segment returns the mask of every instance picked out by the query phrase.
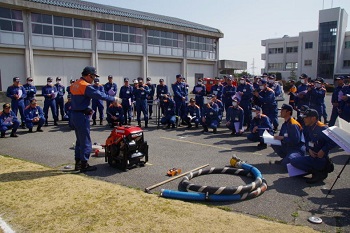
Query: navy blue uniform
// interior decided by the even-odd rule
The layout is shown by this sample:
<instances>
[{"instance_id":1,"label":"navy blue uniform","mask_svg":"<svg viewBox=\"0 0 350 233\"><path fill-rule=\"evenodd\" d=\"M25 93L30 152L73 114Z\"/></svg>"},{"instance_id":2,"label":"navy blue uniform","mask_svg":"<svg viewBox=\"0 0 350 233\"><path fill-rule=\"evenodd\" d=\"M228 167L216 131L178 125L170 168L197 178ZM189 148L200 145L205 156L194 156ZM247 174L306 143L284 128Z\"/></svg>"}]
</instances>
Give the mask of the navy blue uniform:
<instances>
[{"instance_id":1,"label":"navy blue uniform","mask_svg":"<svg viewBox=\"0 0 350 233\"><path fill-rule=\"evenodd\" d=\"M262 112L269 117L270 121L273 125L275 129L278 127L278 112L277 103L275 100L275 96L274 91L270 88L266 88L265 90L261 90L259 93L259 101L260 103L262 108Z\"/></svg>"},{"instance_id":2,"label":"navy blue uniform","mask_svg":"<svg viewBox=\"0 0 350 233\"><path fill-rule=\"evenodd\" d=\"M254 117L251 122L250 129L250 131L251 133L247 135L247 139L254 142L259 142L264 143L262 136L265 130L267 130L272 136L272 125L270 121L269 117L263 114L260 114L260 117ZM257 125L258 128L254 133L253 130Z\"/></svg>"},{"instance_id":3,"label":"navy blue uniform","mask_svg":"<svg viewBox=\"0 0 350 233\"><path fill-rule=\"evenodd\" d=\"M222 100L223 92L223 88L225 87L221 84L216 84L212 86L211 85L210 94L215 95L216 95L219 100Z\"/></svg>"},{"instance_id":4,"label":"navy blue uniform","mask_svg":"<svg viewBox=\"0 0 350 233\"><path fill-rule=\"evenodd\" d=\"M113 97L116 96L117 96L117 84L112 82L113 83L107 82L104 86L105 94ZM108 100L106 102L107 109L108 107L108 106L113 102Z\"/></svg>"},{"instance_id":5,"label":"navy blue uniform","mask_svg":"<svg viewBox=\"0 0 350 233\"><path fill-rule=\"evenodd\" d=\"M19 110L19 112L21 117L21 121L23 125L25 121L24 111L25 107L24 99L27 97L25 96L27 96L25 88L21 85L17 86L16 85L12 85L7 88L7 91L6 96L10 98L11 98L11 105L12 111L15 113L16 117Z\"/></svg>"},{"instance_id":6,"label":"navy blue uniform","mask_svg":"<svg viewBox=\"0 0 350 233\"><path fill-rule=\"evenodd\" d=\"M235 107L234 106L230 106L227 111L226 118L226 126L236 134L240 134L241 133L240 130L243 130L243 125L245 116L244 115L244 109L239 106ZM238 130L235 129L237 128ZM236 125L238 126L235 126Z\"/></svg>"},{"instance_id":7,"label":"navy blue uniform","mask_svg":"<svg viewBox=\"0 0 350 233\"><path fill-rule=\"evenodd\" d=\"M306 95L308 87L308 85L306 84L300 84L297 88L297 90L295 98L295 102L297 109L300 109L301 106L305 105L309 106L309 100ZM300 114L298 110L298 115Z\"/></svg>"},{"instance_id":8,"label":"navy blue uniform","mask_svg":"<svg viewBox=\"0 0 350 233\"><path fill-rule=\"evenodd\" d=\"M232 98L236 93L236 87L231 85L230 87L230 85L226 85L223 89L223 102L226 113L228 108L228 107L232 106Z\"/></svg>"},{"instance_id":9,"label":"navy blue uniform","mask_svg":"<svg viewBox=\"0 0 350 233\"><path fill-rule=\"evenodd\" d=\"M113 104L111 104L107 109L107 119L108 123L112 126L121 125L123 124L125 120L124 119L124 114L123 107L120 105L116 106ZM116 119L113 119L114 118Z\"/></svg>"},{"instance_id":10,"label":"navy blue uniform","mask_svg":"<svg viewBox=\"0 0 350 233\"><path fill-rule=\"evenodd\" d=\"M11 109L9 112L10 113L3 112L5 111L0 112L0 127L1 137L4 137L7 130L12 129L11 135L15 135L20 123L15 114Z\"/></svg>"},{"instance_id":11,"label":"navy blue uniform","mask_svg":"<svg viewBox=\"0 0 350 233\"><path fill-rule=\"evenodd\" d=\"M314 109L318 112L319 118L320 121L322 116L323 116L324 110L324 101L326 93L326 90L323 88L313 88L309 89L306 95L306 98L308 98L310 103L309 106L312 109Z\"/></svg>"},{"instance_id":12,"label":"navy blue uniform","mask_svg":"<svg viewBox=\"0 0 350 233\"><path fill-rule=\"evenodd\" d=\"M104 119L104 115L103 111L104 109L103 100L97 99L92 99L92 109L94 112L91 119L96 120L97 110L99 114L100 123ZM100 92L104 92L104 88L103 85L99 84L96 84L92 85L92 87Z\"/></svg>"},{"instance_id":13,"label":"navy blue uniform","mask_svg":"<svg viewBox=\"0 0 350 233\"><path fill-rule=\"evenodd\" d=\"M135 98L136 104L137 120L139 125L141 125L141 112L143 113L145 122L145 127L147 127L148 123L148 114L147 101L147 97L150 91L147 85L142 85L141 87L138 85L135 86L133 90L134 100Z\"/></svg>"},{"instance_id":14,"label":"navy blue uniform","mask_svg":"<svg viewBox=\"0 0 350 233\"><path fill-rule=\"evenodd\" d=\"M176 109L176 105L174 100L170 98L167 98L164 103L164 117L161 118L161 124L166 125L164 124L168 124L168 126L172 125L173 129L175 127L176 119L176 115L175 113Z\"/></svg>"},{"instance_id":15,"label":"navy blue uniform","mask_svg":"<svg viewBox=\"0 0 350 233\"><path fill-rule=\"evenodd\" d=\"M289 162L290 164L291 159L305 155L305 143L302 135L302 128L300 124L294 118L290 118L282 124L281 129L279 133L279 136L283 136L284 137L282 141L281 142L281 146L279 145L272 145L272 147L277 154L282 158L281 164L286 166Z\"/></svg>"},{"instance_id":16,"label":"navy blue uniform","mask_svg":"<svg viewBox=\"0 0 350 233\"><path fill-rule=\"evenodd\" d=\"M173 84L172 83L172 88L174 95L174 100L176 104L176 115L184 120L185 114L186 113L182 112L183 107L186 106L187 91L186 84L183 82L177 82Z\"/></svg>"},{"instance_id":17,"label":"navy blue uniform","mask_svg":"<svg viewBox=\"0 0 350 233\"><path fill-rule=\"evenodd\" d=\"M218 117L219 108L217 104L212 102L211 103L204 105L203 109L202 118L202 124L204 128L204 131L208 131L208 127L212 128L214 133L216 133L217 128L219 124L219 115Z\"/></svg>"},{"instance_id":18,"label":"navy blue uniform","mask_svg":"<svg viewBox=\"0 0 350 233\"><path fill-rule=\"evenodd\" d=\"M193 122L194 122L197 128L201 120L201 114L200 107L198 105L194 105L188 104L186 108L186 118L185 120L189 127L193 126L190 124Z\"/></svg>"},{"instance_id":19,"label":"navy blue uniform","mask_svg":"<svg viewBox=\"0 0 350 233\"><path fill-rule=\"evenodd\" d=\"M291 164L295 167L301 170L311 173L315 171L320 171L324 170L328 160L328 154L331 149L336 146L334 142L322 132L324 130L328 127L319 121L314 124L315 125L307 126L304 129L305 143L306 147L306 151L312 150L317 153L321 150L324 152L324 156L322 158L309 156L304 156L295 158L291 160Z\"/></svg>"},{"instance_id":20,"label":"navy blue uniform","mask_svg":"<svg viewBox=\"0 0 350 233\"><path fill-rule=\"evenodd\" d=\"M341 91L343 96L341 101L339 105L340 110L339 113L340 118L341 118L347 121L348 122L350 122L350 86L347 85L343 87ZM346 99L343 99L344 98Z\"/></svg>"},{"instance_id":21,"label":"navy blue uniform","mask_svg":"<svg viewBox=\"0 0 350 233\"><path fill-rule=\"evenodd\" d=\"M119 95L119 97L122 101L121 106L122 104L124 115L124 124L127 124L127 120L130 122L133 116L132 108L132 104L134 100L133 97L133 87L129 85L127 86L123 85L120 90Z\"/></svg>"},{"instance_id":22,"label":"navy blue uniform","mask_svg":"<svg viewBox=\"0 0 350 233\"><path fill-rule=\"evenodd\" d=\"M149 96L148 94L147 100L149 111L149 118L151 119L153 112L153 101L156 89L156 84L147 83L146 85L147 85L150 91Z\"/></svg>"},{"instance_id":23,"label":"navy blue uniform","mask_svg":"<svg viewBox=\"0 0 350 233\"><path fill-rule=\"evenodd\" d=\"M334 90L332 94L331 100L332 106L332 110L330 120L328 125L330 126L330 127L335 125L336 120L339 114L339 103L341 102L340 93L340 92L344 86L344 84L340 86L337 86ZM341 93L342 95L342 92Z\"/></svg>"},{"instance_id":24,"label":"navy blue uniform","mask_svg":"<svg viewBox=\"0 0 350 233\"><path fill-rule=\"evenodd\" d=\"M53 86L55 86L57 91L57 95L55 101L56 99L56 107L57 119L60 113L63 120L64 112L64 103L65 87L62 85L57 83Z\"/></svg>"},{"instance_id":25,"label":"navy blue uniform","mask_svg":"<svg viewBox=\"0 0 350 233\"><path fill-rule=\"evenodd\" d=\"M23 86L26 91L27 96L26 97L24 100L25 104L25 106L28 106L30 104L30 100L34 98L37 92L37 90L35 86L27 83L23 85Z\"/></svg>"},{"instance_id":26,"label":"navy blue uniform","mask_svg":"<svg viewBox=\"0 0 350 233\"><path fill-rule=\"evenodd\" d=\"M38 129L39 129L44 125L45 119L43 111L41 107L39 106L33 107L30 105L28 106L27 106L24 112L25 116L25 120L26 126L28 129L32 129L34 125L37 125ZM33 122L34 118L38 118L38 121Z\"/></svg>"},{"instance_id":27,"label":"navy blue uniform","mask_svg":"<svg viewBox=\"0 0 350 233\"><path fill-rule=\"evenodd\" d=\"M194 86L192 93L195 94L195 99L197 106L198 104L201 110L203 109L204 101L204 96L206 96L206 87L202 84L198 84Z\"/></svg>"},{"instance_id":28,"label":"navy blue uniform","mask_svg":"<svg viewBox=\"0 0 350 233\"><path fill-rule=\"evenodd\" d=\"M43 108L44 113L45 121L46 119L45 125L49 124L48 123L48 112L49 108L51 108L52 116L54 120L55 123L55 125L58 120L58 117L56 105L56 101L54 97L55 93L57 93L57 90L55 86L49 85L47 85L42 88L42 94L44 97L45 98L44 103L44 110Z\"/></svg>"},{"instance_id":29,"label":"navy blue uniform","mask_svg":"<svg viewBox=\"0 0 350 233\"><path fill-rule=\"evenodd\" d=\"M247 125L248 129L250 127L251 117L252 100L253 94L253 89L252 85L248 84L239 84L237 88L237 92L240 94L241 98L239 105L243 108L244 112L244 125Z\"/></svg>"},{"instance_id":30,"label":"navy blue uniform","mask_svg":"<svg viewBox=\"0 0 350 233\"><path fill-rule=\"evenodd\" d=\"M156 97L160 102L160 106L161 112L163 115L165 111L164 110L164 104L163 99L164 101L164 96L165 94L169 94L169 91L167 85L157 85L156 90Z\"/></svg>"},{"instance_id":31,"label":"navy blue uniform","mask_svg":"<svg viewBox=\"0 0 350 233\"><path fill-rule=\"evenodd\" d=\"M65 113L64 118L65 121L68 121L68 124L71 129L73 129L73 127L71 119L72 105L71 101L67 101L64 106Z\"/></svg>"}]
</instances>

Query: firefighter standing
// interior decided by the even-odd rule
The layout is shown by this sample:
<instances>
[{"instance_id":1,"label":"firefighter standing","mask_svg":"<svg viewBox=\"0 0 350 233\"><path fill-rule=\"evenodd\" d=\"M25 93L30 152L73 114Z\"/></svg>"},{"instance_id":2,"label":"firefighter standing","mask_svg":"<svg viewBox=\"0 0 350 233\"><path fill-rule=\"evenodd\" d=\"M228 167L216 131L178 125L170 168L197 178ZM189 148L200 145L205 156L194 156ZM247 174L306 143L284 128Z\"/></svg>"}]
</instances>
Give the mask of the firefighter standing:
<instances>
[{"instance_id":1,"label":"firefighter standing","mask_svg":"<svg viewBox=\"0 0 350 233\"><path fill-rule=\"evenodd\" d=\"M132 106L133 100L133 88L130 84L129 86L129 78L124 78L124 85L120 88L119 97L122 101L121 106L122 104L124 115L124 124L130 124L133 116Z\"/></svg>"},{"instance_id":2,"label":"firefighter standing","mask_svg":"<svg viewBox=\"0 0 350 233\"><path fill-rule=\"evenodd\" d=\"M59 116L59 112L60 113L63 121L64 111L64 102L65 88L61 83L61 79L60 77L56 77L56 84L54 86L56 87L57 91L57 95L55 101L56 99L56 108L57 120Z\"/></svg>"},{"instance_id":3,"label":"firefighter standing","mask_svg":"<svg viewBox=\"0 0 350 233\"><path fill-rule=\"evenodd\" d=\"M133 94L136 102L136 106L137 118L138 126L141 127L141 112L142 112L144 117L145 123L145 128L148 128L148 114L147 101L147 97L150 91L148 87L148 86L143 84L143 80L142 78L138 78L138 84L136 84L136 88L133 89Z\"/></svg>"},{"instance_id":4,"label":"firefighter standing","mask_svg":"<svg viewBox=\"0 0 350 233\"><path fill-rule=\"evenodd\" d=\"M57 125L58 118L56 104L55 98L57 94L57 90L55 86L52 85L52 79L53 78L49 77L47 79L47 85L42 88L42 94L44 97L45 98L44 103L44 107L43 111L44 111L45 122L45 126L48 126L48 112L49 108L51 108L52 116L54 120L54 125Z\"/></svg>"},{"instance_id":5,"label":"firefighter standing","mask_svg":"<svg viewBox=\"0 0 350 233\"><path fill-rule=\"evenodd\" d=\"M24 113L25 105L24 100L26 97L27 96L25 88L21 85L20 84L20 80L18 77L14 77L13 80L13 85L9 86L7 89L7 91L6 96L10 98L11 98L11 104L12 110L17 117L18 110L19 111L21 118L21 126L24 130L25 126L25 118Z\"/></svg>"},{"instance_id":6,"label":"firefighter standing","mask_svg":"<svg viewBox=\"0 0 350 233\"><path fill-rule=\"evenodd\" d=\"M104 108L103 101L99 99L92 99L92 109L94 112L92 116L93 121L93 125L96 125L96 120L97 110L99 113L100 125L103 125L104 114L103 112ZM94 81L94 85L92 85L93 88L101 92L104 92L104 88L103 85L100 84L99 78L95 78Z\"/></svg>"},{"instance_id":7,"label":"firefighter standing","mask_svg":"<svg viewBox=\"0 0 350 233\"><path fill-rule=\"evenodd\" d=\"M25 106L28 106L30 103L31 99L33 99L35 97L37 90L35 86L33 84L33 79L30 77L27 78L27 83L23 85L23 86L26 91L27 96L26 97L24 100L25 102Z\"/></svg>"}]
</instances>

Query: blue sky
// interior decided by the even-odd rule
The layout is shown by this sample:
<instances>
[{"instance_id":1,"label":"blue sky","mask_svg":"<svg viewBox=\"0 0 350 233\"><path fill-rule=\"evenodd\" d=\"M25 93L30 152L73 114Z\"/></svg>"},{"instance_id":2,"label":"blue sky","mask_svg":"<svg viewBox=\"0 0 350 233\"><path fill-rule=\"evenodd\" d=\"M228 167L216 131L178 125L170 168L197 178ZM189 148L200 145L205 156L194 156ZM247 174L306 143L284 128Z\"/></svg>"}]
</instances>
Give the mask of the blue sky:
<instances>
[{"instance_id":1,"label":"blue sky","mask_svg":"<svg viewBox=\"0 0 350 233\"><path fill-rule=\"evenodd\" d=\"M179 0L175 1L159 0L88 0L92 2L147 12L180 18L186 20L213 27L221 30L224 34L224 38L220 40L219 59L246 61L248 65L248 73L260 74L260 70L264 67L264 61L261 60L261 54L264 53L264 47L261 46L261 40L272 38L279 38L285 35L294 36L298 36L299 32L317 30L319 10L337 7L343 8L350 15L350 0L294 0L290 1L284 0L220 0L216 1L210 0ZM347 31L350 31L350 22L348 19L348 24ZM253 58L255 67L253 70Z\"/></svg>"}]
</instances>

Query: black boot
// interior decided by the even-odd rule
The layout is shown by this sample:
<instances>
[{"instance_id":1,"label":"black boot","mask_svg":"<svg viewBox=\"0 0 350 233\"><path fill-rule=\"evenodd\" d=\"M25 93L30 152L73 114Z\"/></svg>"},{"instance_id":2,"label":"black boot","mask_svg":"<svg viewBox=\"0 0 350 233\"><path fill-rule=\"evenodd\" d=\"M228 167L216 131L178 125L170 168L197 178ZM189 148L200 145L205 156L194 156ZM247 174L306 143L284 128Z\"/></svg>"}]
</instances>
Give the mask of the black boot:
<instances>
[{"instance_id":1,"label":"black boot","mask_svg":"<svg viewBox=\"0 0 350 233\"><path fill-rule=\"evenodd\" d=\"M325 171L316 171L316 170L311 172L312 174L312 178L308 179L306 182L306 183L311 184L317 183L322 181L328 177L328 173Z\"/></svg>"},{"instance_id":2,"label":"black boot","mask_svg":"<svg viewBox=\"0 0 350 233\"><path fill-rule=\"evenodd\" d=\"M26 129L25 123L23 122L22 121L21 127L22 129Z\"/></svg>"},{"instance_id":3,"label":"black boot","mask_svg":"<svg viewBox=\"0 0 350 233\"><path fill-rule=\"evenodd\" d=\"M166 128L169 129L170 127L170 123L169 123Z\"/></svg>"},{"instance_id":4,"label":"black boot","mask_svg":"<svg viewBox=\"0 0 350 233\"><path fill-rule=\"evenodd\" d=\"M1 138L5 138L5 132L1 132Z\"/></svg>"},{"instance_id":5,"label":"black boot","mask_svg":"<svg viewBox=\"0 0 350 233\"><path fill-rule=\"evenodd\" d=\"M28 132L30 133L33 133L33 129L31 128L30 127Z\"/></svg>"},{"instance_id":6,"label":"black boot","mask_svg":"<svg viewBox=\"0 0 350 233\"><path fill-rule=\"evenodd\" d=\"M217 128L214 128L213 131L214 134L218 133L217 132Z\"/></svg>"},{"instance_id":7,"label":"black boot","mask_svg":"<svg viewBox=\"0 0 350 233\"><path fill-rule=\"evenodd\" d=\"M190 124L189 122L187 128L191 128L192 126L191 122Z\"/></svg>"},{"instance_id":8,"label":"black boot","mask_svg":"<svg viewBox=\"0 0 350 233\"><path fill-rule=\"evenodd\" d=\"M10 135L10 137L18 137L18 136L13 130Z\"/></svg>"},{"instance_id":9,"label":"black boot","mask_svg":"<svg viewBox=\"0 0 350 233\"><path fill-rule=\"evenodd\" d=\"M45 124L44 126L48 126L48 121L46 119Z\"/></svg>"},{"instance_id":10,"label":"black boot","mask_svg":"<svg viewBox=\"0 0 350 233\"><path fill-rule=\"evenodd\" d=\"M86 172L93 171L97 170L97 167L95 166L91 166L86 162L88 161L81 161L81 167L80 172Z\"/></svg>"},{"instance_id":11,"label":"black boot","mask_svg":"<svg viewBox=\"0 0 350 233\"><path fill-rule=\"evenodd\" d=\"M74 170L77 171L81 170L81 163L80 159L76 159L75 162L75 166Z\"/></svg>"},{"instance_id":12,"label":"black boot","mask_svg":"<svg viewBox=\"0 0 350 233\"><path fill-rule=\"evenodd\" d=\"M198 128L199 127L198 123L195 123L195 127Z\"/></svg>"},{"instance_id":13,"label":"black boot","mask_svg":"<svg viewBox=\"0 0 350 233\"><path fill-rule=\"evenodd\" d=\"M267 148L267 144L265 143L260 142L257 146L259 150L260 149L266 149Z\"/></svg>"},{"instance_id":14,"label":"black boot","mask_svg":"<svg viewBox=\"0 0 350 233\"><path fill-rule=\"evenodd\" d=\"M93 119L93 124L91 125L96 125L96 121L97 120Z\"/></svg>"},{"instance_id":15,"label":"black boot","mask_svg":"<svg viewBox=\"0 0 350 233\"><path fill-rule=\"evenodd\" d=\"M100 119L100 125L103 125L103 119Z\"/></svg>"},{"instance_id":16,"label":"black boot","mask_svg":"<svg viewBox=\"0 0 350 233\"><path fill-rule=\"evenodd\" d=\"M208 132L208 127L204 126L203 125L204 128L202 132Z\"/></svg>"},{"instance_id":17,"label":"black boot","mask_svg":"<svg viewBox=\"0 0 350 233\"><path fill-rule=\"evenodd\" d=\"M131 119L128 119L128 123L126 124L130 125L131 123Z\"/></svg>"},{"instance_id":18,"label":"black boot","mask_svg":"<svg viewBox=\"0 0 350 233\"><path fill-rule=\"evenodd\" d=\"M174 129L175 128L175 124L172 124L172 128Z\"/></svg>"},{"instance_id":19,"label":"black boot","mask_svg":"<svg viewBox=\"0 0 350 233\"><path fill-rule=\"evenodd\" d=\"M54 125L57 126L58 125L57 120L54 120Z\"/></svg>"},{"instance_id":20,"label":"black boot","mask_svg":"<svg viewBox=\"0 0 350 233\"><path fill-rule=\"evenodd\" d=\"M36 131L39 132L43 132L43 131L40 126L38 126Z\"/></svg>"},{"instance_id":21,"label":"black boot","mask_svg":"<svg viewBox=\"0 0 350 233\"><path fill-rule=\"evenodd\" d=\"M148 128L148 121L149 120L145 121L145 128Z\"/></svg>"},{"instance_id":22,"label":"black boot","mask_svg":"<svg viewBox=\"0 0 350 233\"><path fill-rule=\"evenodd\" d=\"M138 125L136 126L141 127L141 121L138 121Z\"/></svg>"}]
</instances>

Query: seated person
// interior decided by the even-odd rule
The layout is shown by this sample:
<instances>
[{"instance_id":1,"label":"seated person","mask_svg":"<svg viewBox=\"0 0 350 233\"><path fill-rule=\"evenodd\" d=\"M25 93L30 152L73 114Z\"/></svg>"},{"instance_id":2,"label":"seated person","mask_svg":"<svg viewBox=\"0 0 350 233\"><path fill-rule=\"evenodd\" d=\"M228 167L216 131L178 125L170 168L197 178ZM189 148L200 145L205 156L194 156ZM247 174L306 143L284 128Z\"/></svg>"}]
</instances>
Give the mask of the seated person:
<instances>
[{"instance_id":1,"label":"seated person","mask_svg":"<svg viewBox=\"0 0 350 233\"><path fill-rule=\"evenodd\" d=\"M293 106L286 104L282 104L280 116L285 120L281 128L279 135L274 135L274 139L281 141L281 145L272 145L273 150L283 159L274 163L279 164L286 166L289 163L291 159L305 155L305 145L302 132L302 126L292 117L293 111Z\"/></svg>"},{"instance_id":2,"label":"seated person","mask_svg":"<svg viewBox=\"0 0 350 233\"><path fill-rule=\"evenodd\" d=\"M15 114L11 109L11 108L10 104L7 103L3 105L3 110L4 111L0 112L0 126L1 138L4 138L7 130L12 129L10 136L11 137L18 137L18 135L16 133L17 130L20 124L20 123Z\"/></svg>"},{"instance_id":3,"label":"seated person","mask_svg":"<svg viewBox=\"0 0 350 233\"><path fill-rule=\"evenodd\" d=\"M273 134L273 130L272 125L268 117L262 113L261 107L255 105L252 109L252 119L250 127L250 134L247 135L247 139L254 142L260 142L258 145L258 149L263 149L267 148L267 144L265 144L262 136L265 130L267 130L272 136Z\"/></svg>"},{"instance_id":4,"label":"seated person","mask_svg":"<svg viewBox=\"0 0 350 233\"><path fill-rule=\"evenodd\" d=\"M212 98L210 102L204 105L203 110L202 116L202 120L201 122L204 129L203 132L208 132L208 127L212 128L214 134L217 133L217 128L219 124L219 106L213 101L214 99Z\"/></svg>"},{"instance_id":5,"label":"seated person","mask_svg":"<svg viewBox=\"0 0 350 233\"><path fill-rule=\"evenodd\" d=\"M299 110L298 108L299 115L297 116L297 120L302 127L304 128L305 124L304 126L304 121L302 116L305 112L305 111L309 109L310 108L306 105L302 105L300 108Z\"/></svg>"},{"instance_id":6,"label":"seated person","mask_svg":"<svg viewBox=\"0 0 350 233\"><path fill-rule=\"evenodd\" d=\"M291 159L291 165L299 169L312 174L312 178L308 179L306 182L311 184L316 183L322 181L327 178L328 174L327 165L330 163L328 155L329 151L337 145L327 136L322 132L328 127L326 125L319 121L319 117L318 112L314 109L309 109L302 115L304 119L305 124L304 131L306 150L309 154L309 156L304 156L298 157Z\"/></svg>"},{"instance_id":7,"label":"seated person","mask_svg":"<svg viewBox=\"0 0 350 233\"><path fill-rule=\"evenodd\" d=\"M71 96L72 95L68 94L67 99L67 101L64 106L64 110L65 114L63 118L64 121L68 121L69 123L69 127L72 128L73 128L73 126L70 120L71 116L70 118L71 112Z\"/></svg>"},{"instance_id":8,"label":"seated person","mask_svg":"<svg viewBox=\"0 0 350 233\"><path fill-rule=\"evenodd\" d=\"M36 125L37 125L37 130L35 131L42 132L44 131L41 129L45 122L45 119L43 111L41 107L37 105L37 100L34 98L30 100L30 105L27 106L24 112L25 118L26 127L29 129L29 133L32 133L33 131L33 126Z\"/></svg>"},{"instance_id":9,"label":"seated person","mask_svg":"<svg viewBox=\"0 0 350 233\"><path fill-rule=\"evenodd\" d=\"M192 127L192 124L190 123L195 123L197 129L200 121L201 116L200 115L200 108L196 103L195 99L191 98L190 100L190 104L186 106L186 116L185 121L188 125L187 129Z\"/></svg>"},{"instance_id":10,"label":"seated person","mask_svg":"<svg viewBox=\"0 0 350 233\"><path fill-rule=\"evenodd\" d=\"M164 115L161 119L161 124L163 125L167 125L167 129L168 127L169 129L171 124L172 128L175 128L176 120L176 116L175 112L176 110L176 106L175 102L168 94L164 94L163 99Z\"/></svg>"},{"instance_id":11,"label":"seated person","mask_svg":"<svg viewBox=\"0 0 350 233\"><path fill-rule=\"evenodd\" d=\"M119 125L120 126L123 124L124 120L124 113L123 108L121 104L121 100L119 99L111 103L107 109L107 121L108 123L111 127L112 128Z\"/></svg>"},{"instance_id":12,"label":"seated person","mask_svg":"<svg viewBox=\"0 0 350 233\"><path fill-rule=\"evenodd\" d=\"M222 120L224 108L223 102L217 98L217 95L212 95L212 102L216 103L218 106L218 112L219 124Z\"/></svg>"},{"instance_id":13,"label":"seated person","mask_svg":"<svg viewBox=\"0 0 350 233\"><path fill-rule=\"evenodd\" d=\"M232 101L232 106L229 107L227 111L226 118L226 127L233 131L232 132L231 135L239 136L243 134L244 130L243 128L244 116L244 109L239 106L239 102L237 98L234 98Z\"/></svg>"}]
</instances>

